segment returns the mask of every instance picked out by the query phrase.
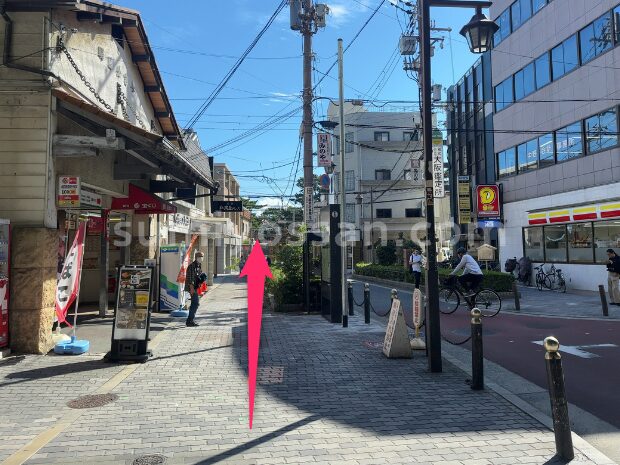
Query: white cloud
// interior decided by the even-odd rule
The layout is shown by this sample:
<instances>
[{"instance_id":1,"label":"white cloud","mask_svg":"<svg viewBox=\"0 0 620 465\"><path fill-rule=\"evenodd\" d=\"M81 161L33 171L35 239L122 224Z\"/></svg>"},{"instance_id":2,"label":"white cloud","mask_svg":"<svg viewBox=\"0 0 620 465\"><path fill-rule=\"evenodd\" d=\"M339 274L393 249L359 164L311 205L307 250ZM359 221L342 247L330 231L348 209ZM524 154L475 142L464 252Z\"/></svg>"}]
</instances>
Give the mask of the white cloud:
<instances>
[{"instance_id":1,"label":"white cloud","mask_svg":"<svg viewBox=\"0 0 620 465\"><path fill-rule=\"evenodd\" d=\"M350 1L343 3L336 2L328 4L329 10L329 15L327 19L328 23L333 26L338 27L346 23L359 14L368 11L370 8L370 0L359 0L359 3Z\"/></svg>"}]
</instances>

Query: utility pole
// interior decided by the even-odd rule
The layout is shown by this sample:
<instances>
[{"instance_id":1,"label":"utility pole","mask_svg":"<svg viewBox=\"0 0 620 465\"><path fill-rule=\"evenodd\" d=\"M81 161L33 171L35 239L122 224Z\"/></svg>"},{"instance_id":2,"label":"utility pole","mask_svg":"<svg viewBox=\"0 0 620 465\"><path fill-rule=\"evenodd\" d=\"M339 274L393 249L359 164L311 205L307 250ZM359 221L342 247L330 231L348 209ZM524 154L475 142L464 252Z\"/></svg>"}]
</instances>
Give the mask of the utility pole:
<instances>
[{"instance_id":1,"label":"utility pole","mask_svg":"<svg viewBox=\"0 0 620 465\"><path fill-rule=\"evenodd\" d=\"M348 327L348 312L346 300L346 296L347 284L346 280L347 272L347 252L345 215L346 207L345 174L345 139L344 100L343 67L343 40L338 38L338 59L339 101L339 133L340 137L339 150L339 155L340 173L339 180L340 202L340 214L341 224L340 228L342 273L342 323L343 327Z\"/></svg>"},{"instance_id":2,"label":"utility pole","mask_svg":"<svg viewBox=\"0 0 620 465\"><path fill-rule=\"evenodd\" d=\"M307 228L304 234L303 257L303 275L304 303L306 311L310 311L310 273L311 261L310 256L309 229L312 225L314 184L313 171L313 147L312 132L313 122L312 107L313 97L312 74L312 35L316 33L319 27L325 27L325 17L329 10L326 5L320 4L314 5L312 0L290 0L290 25L291 29L300 31L303 37L303 140L304 204L304 222Z\"/></svg>"}]
</instances>

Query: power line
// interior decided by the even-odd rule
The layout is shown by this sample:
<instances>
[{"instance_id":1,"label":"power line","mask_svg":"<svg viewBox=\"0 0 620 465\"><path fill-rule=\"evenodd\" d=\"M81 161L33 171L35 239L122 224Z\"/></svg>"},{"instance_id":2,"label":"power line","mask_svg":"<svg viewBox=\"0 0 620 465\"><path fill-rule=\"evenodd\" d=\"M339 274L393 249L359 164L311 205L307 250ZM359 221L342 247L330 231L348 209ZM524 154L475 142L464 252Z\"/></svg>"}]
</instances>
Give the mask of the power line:
<instances>
[{"instance_id":1,"label":"power line","mask_svg":"<svg viewBox=\"0 0 620 465\"><path fill-rule=\"evenodd\" d=\"M202 116L224 88L230 80L246 58L269 28L279 14L287 4L287 0L282 0L270 18L267 23L254 39L235 64L205 102L199 109L194 117L189 121L188 129L192 129L198 119Z\"/></svg>"}]
</instances>

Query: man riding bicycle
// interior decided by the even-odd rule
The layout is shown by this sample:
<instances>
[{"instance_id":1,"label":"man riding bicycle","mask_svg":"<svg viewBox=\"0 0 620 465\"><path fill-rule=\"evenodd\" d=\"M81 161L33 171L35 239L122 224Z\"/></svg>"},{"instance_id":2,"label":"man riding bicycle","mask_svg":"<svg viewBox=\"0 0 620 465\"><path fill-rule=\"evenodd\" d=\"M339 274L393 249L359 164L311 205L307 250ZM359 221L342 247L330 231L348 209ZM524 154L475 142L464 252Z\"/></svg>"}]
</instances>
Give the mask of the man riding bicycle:
<instances>
[{"instance_id":1,"label":"man riding bicycle","mask_svg":"<svg viewBox=\"0 0 620 465\"><path fill-rule=\"evenodd\" d=\"M483 279L483 274L480 267L474 258L468 254L465 248L461 247L457 251L460 262L450 274L450 276L456 276L459 270L463 269L463 274L457 277L457 279L460 285L464 288L466 292L472 293L481 283Z\"/></svg>"}]
</instances>

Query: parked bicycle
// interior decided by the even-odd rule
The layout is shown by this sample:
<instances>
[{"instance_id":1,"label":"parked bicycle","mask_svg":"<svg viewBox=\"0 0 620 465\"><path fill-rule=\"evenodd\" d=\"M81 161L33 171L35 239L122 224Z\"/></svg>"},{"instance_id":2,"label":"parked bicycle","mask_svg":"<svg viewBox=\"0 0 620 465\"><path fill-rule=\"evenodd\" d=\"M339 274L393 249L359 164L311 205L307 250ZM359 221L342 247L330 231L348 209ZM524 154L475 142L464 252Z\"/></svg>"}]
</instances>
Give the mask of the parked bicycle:
<instances>
[{"instance_id":1,"label":"parked bicycle","mask_svg":"<svg viewBox=\"0 0 620 465\"><path fill-rule=\"evenodd\" d=\"M544 264L539 265L541 266L535 267L536 273L536 285L539 291L546 289L558 291L564 293L566 292L566 279L561 269L556 269L553 263L547 273L544 269Z\"/></svg>"},{"instance_id":2,"label":"parked bicycle","mask_svg":"<svg viewBox=\"0 0 620 465\"><path fill-rule=\"evenodd\" d=\"M444 314L452 314L459 308L462 299L466 303L469 309L478 308L484 317L492 317L496 315L500 312L502 303L501 298L498 293L489 288L483 288L470 295L466 295L459 285L456 279L447 279L440 288L439 293L440 312Z\"/></svg>"}]
</instances>

